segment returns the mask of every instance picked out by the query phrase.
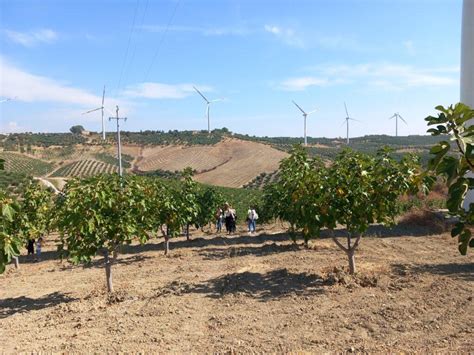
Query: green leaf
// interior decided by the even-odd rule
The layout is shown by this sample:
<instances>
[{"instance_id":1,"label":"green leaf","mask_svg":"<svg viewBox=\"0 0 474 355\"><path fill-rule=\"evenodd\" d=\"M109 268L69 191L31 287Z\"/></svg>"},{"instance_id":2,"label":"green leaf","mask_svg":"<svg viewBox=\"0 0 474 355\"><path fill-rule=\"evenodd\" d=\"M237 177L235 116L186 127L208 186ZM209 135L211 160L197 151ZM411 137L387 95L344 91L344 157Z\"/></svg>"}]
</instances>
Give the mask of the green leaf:
<instances>
[{"instance_id":1,"label":"green leaf","mask_svg":"<svg viewBox=\"0 0 474 355\"><path fill-rule=\"evenodd\" d=\"M447 175L447 182L449 186L452 182L452 181L458 177L458 174L459 160L453 157L449 156L447 156L439 163L436 169L436 173L440 175L445 174Z\"/></svg>"},{"instance_id":2,"label":"green leaf","mask_svg":"<svg viewBox=\"0 0 474 355\"><path fill-rule=\"evenodd\" d=\"M458 221L451 231L451 236L454 237L455 237L461 233L464 229L464 223Z\"/></svg>"},{"instance_id":3,"label":"green leaf","mask_svg":"<svg viewBox=\"0 0 474 355\"><path fill-rule=\"evenodd\" d=\"M459 236L458 243L459 241L459 250L462 255L466 255L468 246L470 243L471 236L471 232L467 229L465 229Z\"/></svg>"},{"instance_id":4,"label":"green leaf","mask_svg":"<svg viewBox=\"0 0 474 355\"><path fill-rule=\"evenodd\" d=\"M13 217L15 213L15 212L11 205L9 204L4 204L2 208L2 215L10 222L14 221L13 220Z\"/></svg>"},{"instance_id":5,"label":"green leaf","mask_svg":"<svg viewBox=\"0 0 474 355\"><path fill-rule=\"evenodd\" d=\"M462 208L462 204L464 200L466 194L468 190L468 183L467 179L461 178L452 185L450 187L448 191L449 197L446 204L448 209L452 213L456 213Z\"/></svg>"}]
</instances>

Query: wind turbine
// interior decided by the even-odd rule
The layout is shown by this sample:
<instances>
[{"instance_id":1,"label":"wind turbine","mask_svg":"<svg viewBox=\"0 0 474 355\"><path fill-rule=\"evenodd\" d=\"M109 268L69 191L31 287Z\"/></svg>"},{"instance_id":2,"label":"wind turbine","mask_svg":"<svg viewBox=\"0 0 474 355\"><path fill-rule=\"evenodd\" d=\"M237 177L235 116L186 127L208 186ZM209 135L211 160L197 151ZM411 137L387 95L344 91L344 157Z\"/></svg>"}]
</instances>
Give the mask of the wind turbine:
<instances>
[{"instance_id":1,"label":"wind turbine","mask_svg":"<svg viewBox=\"0 0 474 355\"><path fill-rule=\"evenodd\" d=\"M106 138L105 130L104 113L104 108L105 90L105 86L104 84L102 100L102 106L82 113L83 115L86 114L100 110L101 110L102 124L102 139L105 140Z\"/></svg>"},{"instance_id":2,"label":"wind turbine","mask_svg":"<svg viewBox=\"0 0 474 355\"><path fill-rule=\"evenodd\" d=\"M407 122L403 119L403 117L397 112L388 119L391 119L395 118L396 126L396 137L398 137L398 119L401 119L407 126Z\"/></svg>"},{"instance_id":3,"label":"wind turbine","mask_svg":"<svg viewBox=\"0 0 474 355\"><path fill-rule=\"evenodd\" d=\"M292 99L293 104L301 111L304 118L304 145L307 146L307 142L306 127L306 122L307 116L317 111L316 110L316 109L307 113L294 101Z\"/></svg>"},{"instance_id":4,"label":"wind turbine","mask_svg":"<svg viewBox=\"0 0 474 355\"><path fill-rule=\"evenodd\" d=\"M209 101L194 85L193 87L198 94L203 98L206 103L206 112L208 123L208 131L209 135L211 133L210 126L210 105L215 102L222 101L222 99L217 99Z\"/></svg>"},{"instance_id":5,"label":"wind turbine","mask_svg":"<svg viewBox=\"0 0 474 355\"><path fill-rule=\"evenodd\" d=\"M347 134L346 143L348 144L350 143L349 138L349 120L357 121L359 120L350 117L347 108L345 101L344 103L346 114L345 122L346 124L347 130Z\"/></svg>"}]
</instances>

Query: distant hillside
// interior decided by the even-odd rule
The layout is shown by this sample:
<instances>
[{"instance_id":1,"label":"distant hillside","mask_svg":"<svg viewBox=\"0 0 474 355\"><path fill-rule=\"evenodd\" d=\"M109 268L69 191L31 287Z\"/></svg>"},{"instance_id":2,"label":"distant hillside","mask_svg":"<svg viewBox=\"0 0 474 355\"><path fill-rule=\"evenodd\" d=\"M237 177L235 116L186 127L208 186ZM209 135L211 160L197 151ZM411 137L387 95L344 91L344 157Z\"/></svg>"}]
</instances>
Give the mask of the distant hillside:
<instances>
[{"instance_id":1,"label":"distant hillside","mask_svg":"<svg viewBox=\"0 0 474 355\"><path fill-rule=\"evenodd\" d=\"M194 168L196 181L221 186L236 187L261 188L278 177L279 162L294 145L302 142L302 138L282 137L259 137L233 133L224 128L215 130L209 135L204 131L160 131L122 132L123 144L123 165L126 173L142 173L173 176L179 171L188 166ZM0 154L6 161L6 171L12 173L63 179L73 177L115 172L117 160L116 156L115 135L108 132L106 142L102 142L99 134L93 132L87 137L70 133L27 133L0 135ZM425 164L429 158L429 149L444 137L418 136L395 137L384 135L372 135L362 137L351 138L349 147L368 154L375 154L378 149L388 146L394 150L395 157L399 158L408 153L418 154ZM318 138L308 137L308 152L312 155L319 155L325 160L331 160L346 146L344 138Z\"/></svg>"}]
</instances>

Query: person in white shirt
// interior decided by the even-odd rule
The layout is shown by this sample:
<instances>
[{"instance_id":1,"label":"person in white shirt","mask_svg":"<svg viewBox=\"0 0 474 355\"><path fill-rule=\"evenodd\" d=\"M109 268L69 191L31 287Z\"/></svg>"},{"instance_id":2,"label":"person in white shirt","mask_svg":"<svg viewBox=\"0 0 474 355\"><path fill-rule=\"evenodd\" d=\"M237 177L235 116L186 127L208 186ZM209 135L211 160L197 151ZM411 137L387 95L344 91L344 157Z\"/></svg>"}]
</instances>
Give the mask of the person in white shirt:
<instances>
[{"instance_id":1,"label":"person in white shirt","mask_svg":"<svg viewBox=\"0 0 474 355\"><path fill-rule=\"evenodd\" d=\"M255 209L255 207L251 206L248 211L247 216L248 231L249 233L253 233L256 232L256 222L258 218L258 215Z\"/></svg>"}]
</instances>

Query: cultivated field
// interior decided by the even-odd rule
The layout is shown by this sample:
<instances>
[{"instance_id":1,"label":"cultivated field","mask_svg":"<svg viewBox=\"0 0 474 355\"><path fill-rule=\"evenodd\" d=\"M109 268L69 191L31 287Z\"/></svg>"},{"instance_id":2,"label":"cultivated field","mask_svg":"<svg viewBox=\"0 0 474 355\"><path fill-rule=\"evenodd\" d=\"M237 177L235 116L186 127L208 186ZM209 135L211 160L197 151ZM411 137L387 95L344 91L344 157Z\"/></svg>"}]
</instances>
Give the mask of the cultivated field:
<instances>
[{"instance_id":1,"label":"cultivated field","mask_svg":"<svg viewBox=\"0 0 474 355\"><path fill-rule=\"evenodd\" d=\"M195 178L199 182L228 187L241 187L253 179L262 172L270 173L278 169L280 161L288 155L284 152L277 150L267 145L253 142L249 142L237 140L230 140L218 144L226 144L232 147L232 159L227 163L212 170L197 175Z\"/></svg>"},{"instance_id":2,"label":"cultivated field","mask_svg":"<svg viewBox=\"0 0 474 355\"><path fill-rule=\"evenodd\" d=\"M473 307L474 256L460 256L449 233L428 236L426 230L397 227L394 231L374 226L370 233L384 237L367 237L362 242L357 257L360 275L353 279L341 270L348 262L330 239L314 240L309 250L288 242L287 235L276 229L268 229L253 237L242 234L231 237L218 237L195 234L190 242L180 238L171 241L171 256L164 257L160 240L145 246L131 246L121 254L119 263L114 266L115 294L106 296L103 264L99 259L89 267L76 267L57 261L53 243L49 239L43 262L33 263L22 257L19 271L10 266L0 280L0 352L19 352L172 352L187 353L364 352L469 353L474 348L473 333L474 316Z\"/></svg>"},{"instance_id":3,"label":"cultivated field","mask_svg":"<svg viewBox=\"0 0 474 355\"><path fill-rule=\"evenodd\" d=\"M25 155L19 153L7 152L0 152L0 159L5 159L5 170L9 172L16 173L21 173L29 175L41 176L46 174L53 169L53 165L42 160L29 157Z\"/></svg>"},{"instance_id":4,"label":"cultivated field","mask_svg":"<svg viewBox=\"0 0 474 355\"><path fill-rule=\"evenodd\" d=\"M52 173L50 177L85 177L92 176L103 173L113 173L117 171L117 167L114 165L95 160L79 160L61 167Z\"/></svg>"},{"instance_id":5,"label":"cultivated field","mask_svg":"<svg viewBox=\"0 0 474 355\"><path fill-rule=\"evenodd\" d=\"M264 144L234 139L227 139L212 146L193 146L189 147L179 146L173 146L145 148L143 152L143 157L137 165L140 170L149 171L160 169L174 171L190 166L198 172L194 175L197 181L213 185L232 187L241 187L263 172L272 172L277 169L280 162L287 154Z\"/></svg>"},{"instance_id":6,"label":"cultivated field","mask_svg":"<svg viewBox=\"0 0 474 355\"><path fill-rule=\"evenodd\" d=\"M196 172L195 179L200 182L215 185L230 187L240 187L247 183L263 172L272 172L278 168L280 160L284 158L287 154L264 144L234 139L227 139L212 146L172 146L145 148L143 152L143 157L137 165L140 170L149 171L160 169L172 171L181 170L190 165Z\"/></svg>"},{"instance_id":7,"label":"cultivated field","mask_svg":"<svg viewBox=\"0 0 474 355\"><path fill-rule=\"evenodd\" d=\"M124 168L133 170L152 171L159 169L173 172L180 171L189 166L196 171L195 179L200 182L227 187L240 187L250 182L262 173L271 173L278 168L280 160L285 157L286 153L273 148L269 144L227 138L214 145L178 145L152 146L124 145L122 150L123 155ZM14 152L0 152L0 157L7 160L6 171L20 172L42 177L82 177L94 175L100 173L110 173L116 171L116 146L80 145L61 147L54 146L46 147L34 147L33 153L27 155Z\"/></svg>"}]
</instances>

